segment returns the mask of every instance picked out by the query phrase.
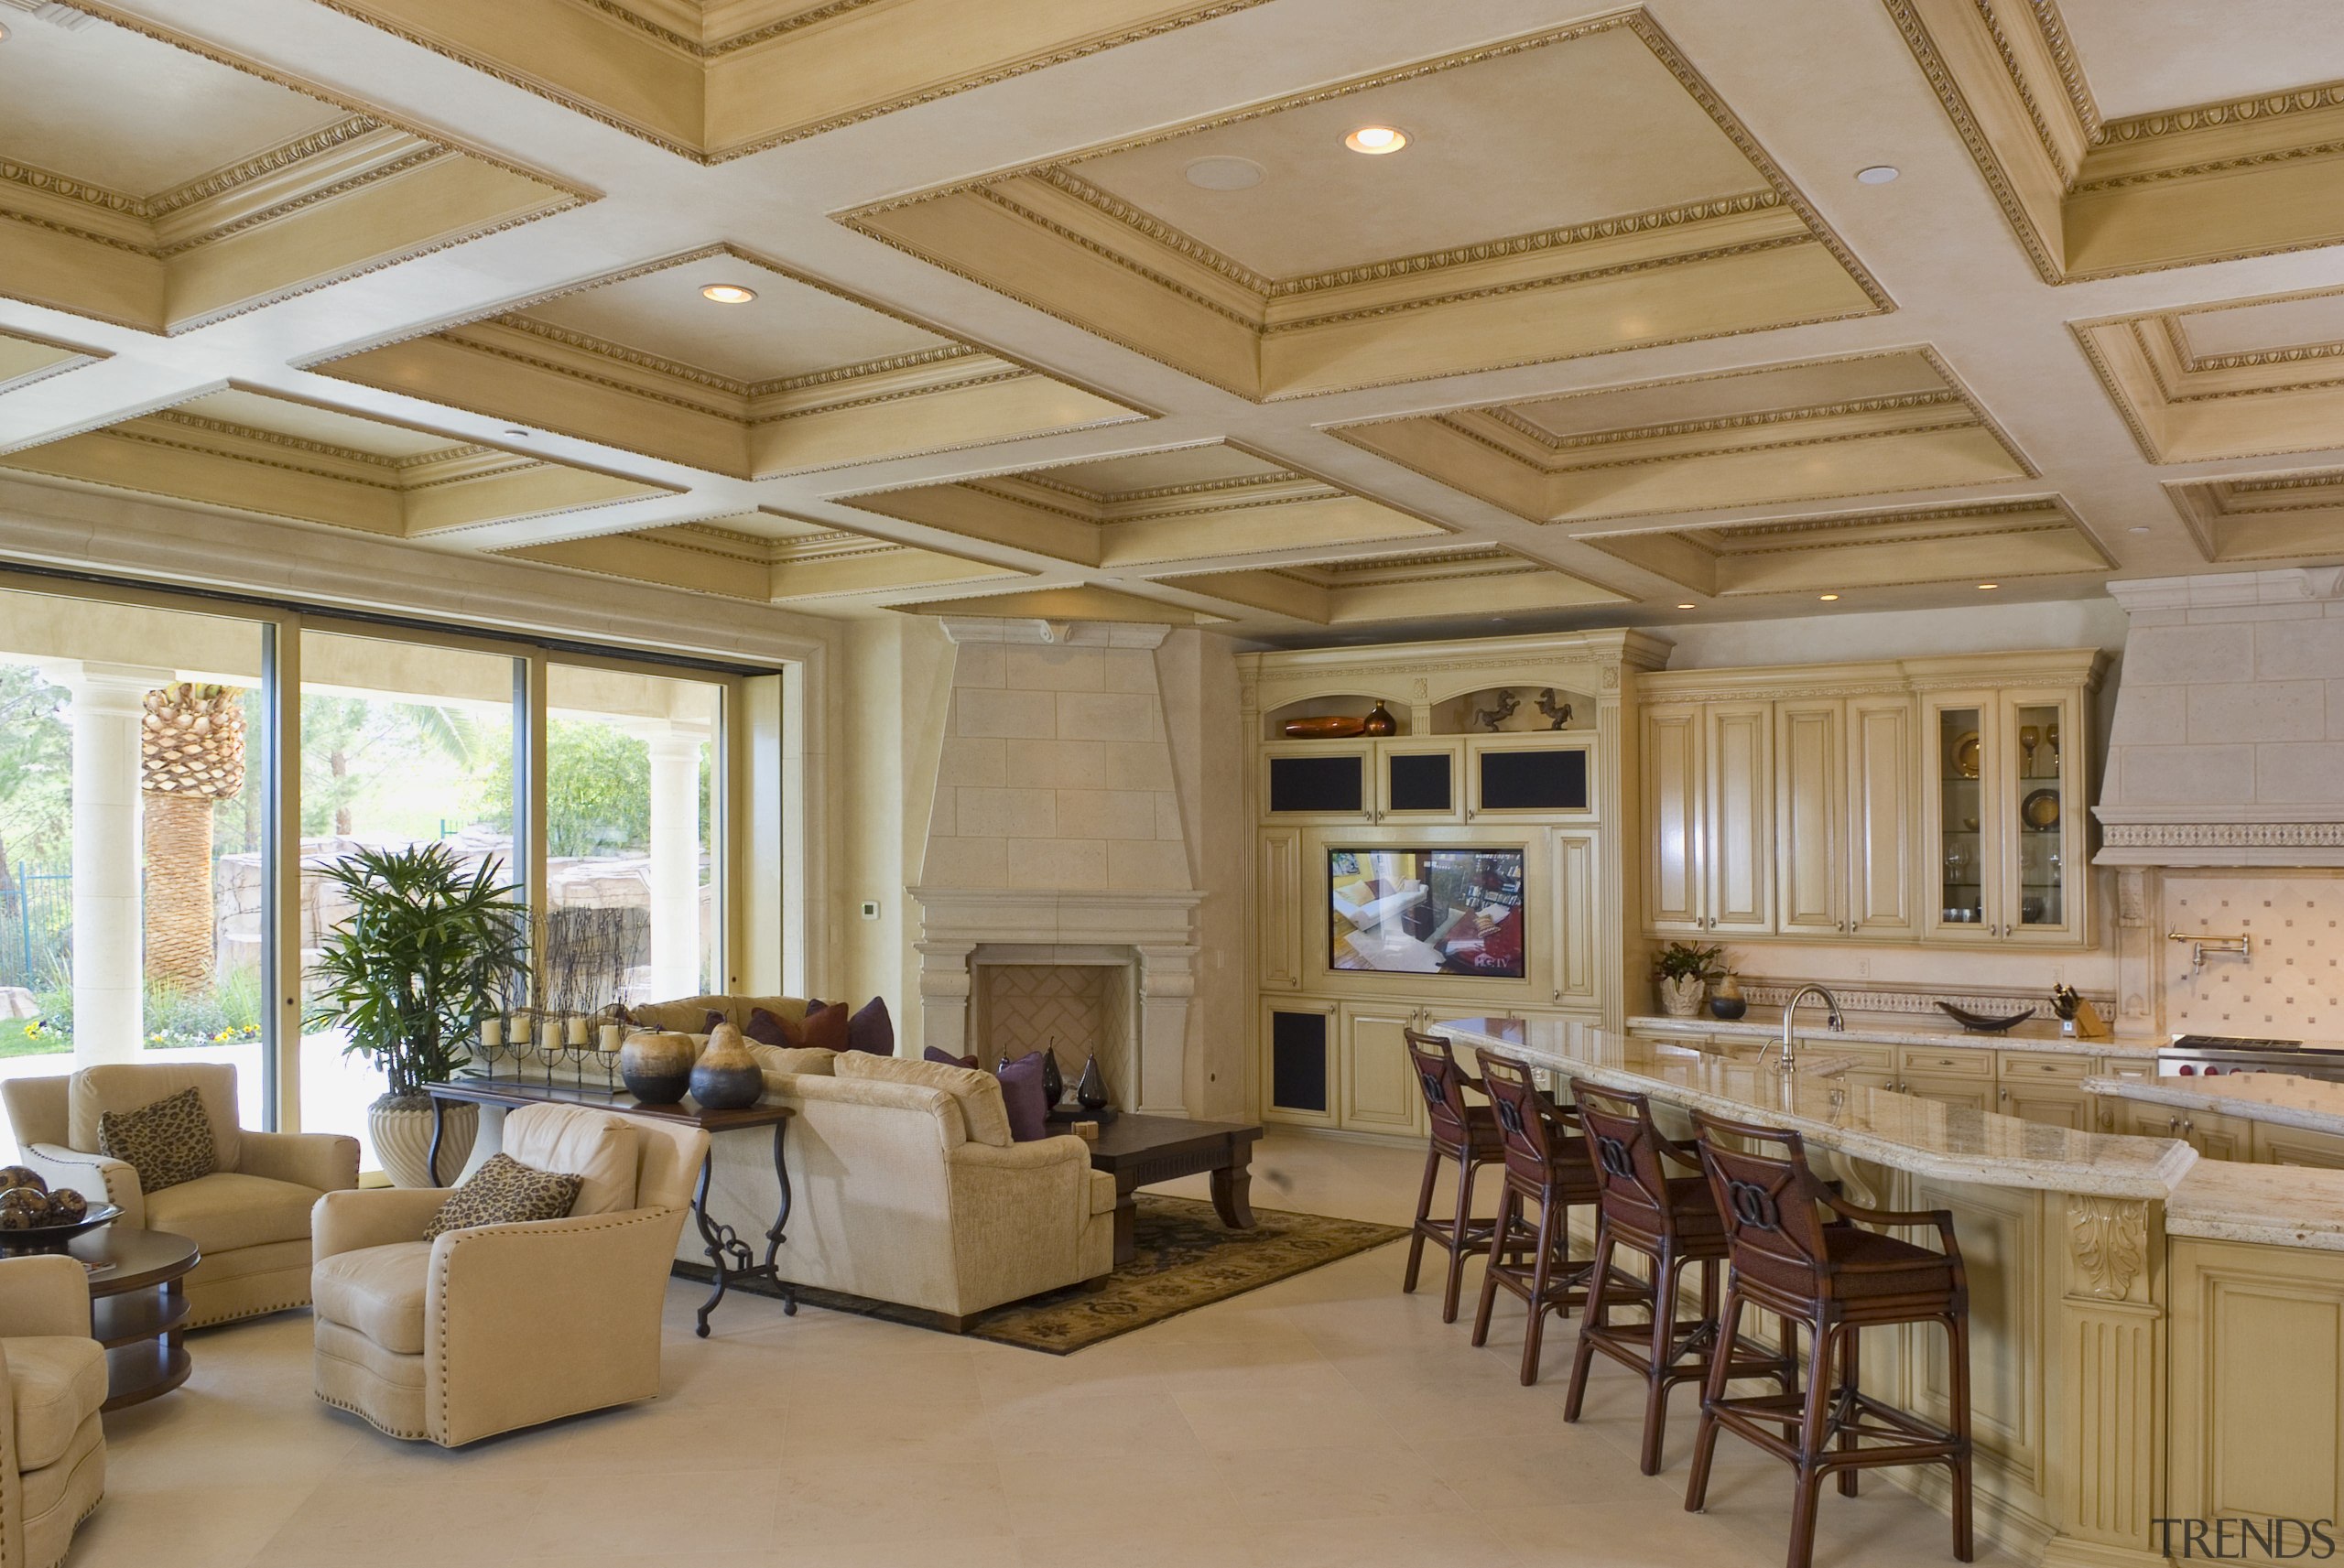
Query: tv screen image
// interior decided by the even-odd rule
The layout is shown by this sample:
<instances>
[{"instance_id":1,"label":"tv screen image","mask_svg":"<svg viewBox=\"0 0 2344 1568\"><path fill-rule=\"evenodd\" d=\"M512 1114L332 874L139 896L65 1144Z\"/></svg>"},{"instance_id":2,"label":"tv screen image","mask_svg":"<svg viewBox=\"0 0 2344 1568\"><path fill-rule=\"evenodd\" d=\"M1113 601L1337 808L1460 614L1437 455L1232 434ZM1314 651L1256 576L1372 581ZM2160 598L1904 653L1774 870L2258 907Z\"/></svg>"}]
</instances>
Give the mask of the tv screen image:
<instances>
[{"instance_id":1,"label":"tv screen image","mask_svg":"<svg viewBox=\"0 0 2344 1568\"><path fill-rule=\"evenodd\" d=\"M1335 969L1525 979L1524 849L1435 848L1336 848L1329 849L1329 965Z\"/></svg>"}]
</instances>

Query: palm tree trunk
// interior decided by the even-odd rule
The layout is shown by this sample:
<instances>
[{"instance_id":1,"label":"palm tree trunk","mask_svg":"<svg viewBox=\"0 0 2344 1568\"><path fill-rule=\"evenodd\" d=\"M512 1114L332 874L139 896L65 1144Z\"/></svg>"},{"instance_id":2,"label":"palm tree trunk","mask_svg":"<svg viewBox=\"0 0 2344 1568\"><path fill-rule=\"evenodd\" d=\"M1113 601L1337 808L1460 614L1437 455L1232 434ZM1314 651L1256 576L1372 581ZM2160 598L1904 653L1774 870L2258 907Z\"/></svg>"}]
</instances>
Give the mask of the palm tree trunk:
<instances>
[{"instance_id":1,"label":"palm tree trunk","mask_svg":"<svg viewBox=\"0 0 2344 1568\"><path fill-rule=\"evenodd\" d=\"M148 793L144 799L145 835L146 974L150 984L187 991L202 991L212 985L214 964L213 941L212 801L195 795Z\"/></svg>"}]
</instances>

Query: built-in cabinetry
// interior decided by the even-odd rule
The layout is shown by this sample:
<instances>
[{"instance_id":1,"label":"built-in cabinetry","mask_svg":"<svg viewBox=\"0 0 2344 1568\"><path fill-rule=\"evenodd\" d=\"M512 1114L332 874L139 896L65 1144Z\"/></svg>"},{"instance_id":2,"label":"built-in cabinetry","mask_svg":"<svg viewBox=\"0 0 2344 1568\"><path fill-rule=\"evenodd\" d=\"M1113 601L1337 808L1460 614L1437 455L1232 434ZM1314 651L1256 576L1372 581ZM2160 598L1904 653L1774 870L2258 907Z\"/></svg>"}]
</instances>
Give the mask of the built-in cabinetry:
<instances>
[{"instance_id":1,"label":"built-in cabinetry","mask_svg":"<svg viewBox=\"0 0 2344 1568\"><path fill-rule=\"evenodd\" d=\"M1404 1034L1442 1019L1482 1013L1621 1022L1624 938L1635 917L1625 845L1634 841L1638 802L1622 798L1621 725L1638 677L1660 663L1666 645L1638 633L1618 632L1241 655L1244 721L1253 739L1251 951L1260 1114L1268 1119L1357 1134L1421 1137L1426 1126ZM1288 720L1368 712L1381 703L1389 733L1316 739L1286 736ZM1490 926L1517 922L1519 956L1494 939L1483 964L1468 963L1474 922ZM1456 891L1461 853L1503 871L1461 895ZM1376 854L1417 856L1403 872L1367 871ZM1372 923L1389 941L1362 941L1362 923Z\"/></svg>"},{"instance_id":2,"label":"built-in cabinetry","mask_svg":"<svg viewBox=\"0 0 2344 1568\"><path fill-rule=\"evenodd\" d=\"M2101 654L2086 650L1728 670L1666 671L1644 679L1639 719L1644 929L1655 935L2086 946L2092 938L2085 864L2091 697L2100 677Z\"/></svg>"},{"instance_id":3,"label":"built-in cabinetry","mask_svg":"<svg viewBox=\"0 0 2344 1568\"><path fill-rule=\"evenodd\" d=\"M2089 1055L2061 1052L2039 1052L1963 1045L1928 1046L1802 1036L1803 1062L1826 1058L1850 1064L1838 1077L1848 1085L1893 1090L1971 1110L1987 1111L2079 1130L2120 1130L2095 1125L2093 1098L2081 1087L2088 1076L2115 1070ZM1755 1054L1761 1044L1745 1033L1707 1035L1674 1028L1642 1037L1742 1057Z\"/></svg>"}]
</instances>

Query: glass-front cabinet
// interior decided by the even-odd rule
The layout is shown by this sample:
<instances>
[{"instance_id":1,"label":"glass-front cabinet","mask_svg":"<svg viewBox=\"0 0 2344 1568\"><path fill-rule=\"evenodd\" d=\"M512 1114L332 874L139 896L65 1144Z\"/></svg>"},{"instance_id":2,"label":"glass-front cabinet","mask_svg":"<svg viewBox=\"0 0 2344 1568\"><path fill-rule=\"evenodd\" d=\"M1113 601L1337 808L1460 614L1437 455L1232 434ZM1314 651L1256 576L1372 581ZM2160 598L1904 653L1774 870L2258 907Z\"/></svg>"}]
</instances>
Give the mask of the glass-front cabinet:
<instances>
[{"instance_id":1,"label":"glass-front cabinet","mask_svg":"<svg viewBox=\"0 0 2344 1568\"><path fill-rule=\"evenodd\" d=\"M1933 694L1927 700L1928 880L1934 890L1927 914L1930 935L1940 939L2069 944L2081 940L2082 816L2087 796L2081 777L2084 741L2074 693L2035 689Z\"/></svg>"}]
</instances>

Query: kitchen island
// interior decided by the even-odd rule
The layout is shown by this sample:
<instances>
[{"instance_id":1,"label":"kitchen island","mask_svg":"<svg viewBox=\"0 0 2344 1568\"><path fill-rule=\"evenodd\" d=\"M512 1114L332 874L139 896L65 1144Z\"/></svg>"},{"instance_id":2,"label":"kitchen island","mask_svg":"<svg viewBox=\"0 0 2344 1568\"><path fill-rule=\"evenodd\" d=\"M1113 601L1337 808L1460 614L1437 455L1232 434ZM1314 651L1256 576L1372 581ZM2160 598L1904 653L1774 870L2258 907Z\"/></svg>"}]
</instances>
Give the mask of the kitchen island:
<instances>
[{"instance_id":1,"label":"kitchen island","mask_svg":"<svg viewBox=\"0 0 2344 1568\"><path fill-rule=\"evenodd\" d=\"M1801 1132L1822 1175L1840 1181L1851 1200L1874 1207L1952 1209L1970 1274L1978 1531L2027 1561L2065 1564L2164 1564L2158 1520L2176 1506L2176 1459L2208 1423L2178 1432L2169 1368L2165 1209L2198 1158L2178 1140L2113 1136L2031 1121L1851 1082L1829 1033L1802 1034L1796 1072L1559 1021L1476 1018L1434 1025L1463 1047L1490 1049L1541 1070L1649 1094L1667 1121L1697 1108ZM1869 1390L1934 1420L1947 1414L1943 1336L1901 1329L1865 1336L1863 1377ZM1881 1472L1943 1507L1948 1492L1941 1472Z\"/></svg>"}]
</instances>

